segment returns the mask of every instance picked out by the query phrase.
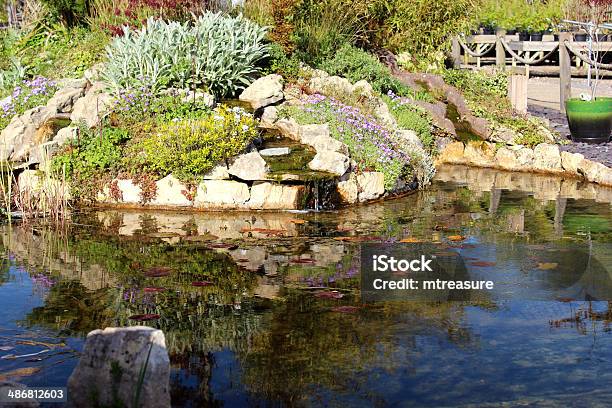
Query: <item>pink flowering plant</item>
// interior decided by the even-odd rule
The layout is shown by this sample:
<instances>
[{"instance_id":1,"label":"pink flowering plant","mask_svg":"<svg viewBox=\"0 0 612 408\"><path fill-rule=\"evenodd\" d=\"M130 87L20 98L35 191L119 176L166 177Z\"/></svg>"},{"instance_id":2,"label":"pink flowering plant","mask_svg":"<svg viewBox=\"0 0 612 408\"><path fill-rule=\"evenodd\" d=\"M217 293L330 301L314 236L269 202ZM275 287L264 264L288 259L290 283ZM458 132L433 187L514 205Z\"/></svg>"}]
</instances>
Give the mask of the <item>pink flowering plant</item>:
<instances>
[{"instance_id":1,"label":"pink flowering plant","mask_svg":"<svg viewBox=\"0 0 612 408\"><path fill-rule=\"evenodd\" d=\"M29 109L43 105L51 98L57 89L57 83L44 77L38 77L31 80L25 80L19 85L14 88L12 94L8 97L0 102L0 130L4 129L10 122L15 115L20 115Z\"/></svg>"},{"instance_id":2,"label":"pink flowering plant","mask_svg":"<svg viewBox=\"0 0 612 408\"><path fill-rule=\"evenodd\" d=\"M301 124L328 124L331 136L347 145L352 159L355 160L360 171L378 171L384 174L386 189L393 189L396 184L397 180L409 173L411 157L400 148L401 144L395 133L389 130L372 117L364 114L359 109L341 102L333 98L318 94L314 94L305 98L303 105L287 107L281 110L282 116L295 118Z\"/></svg>"}]
</instances>

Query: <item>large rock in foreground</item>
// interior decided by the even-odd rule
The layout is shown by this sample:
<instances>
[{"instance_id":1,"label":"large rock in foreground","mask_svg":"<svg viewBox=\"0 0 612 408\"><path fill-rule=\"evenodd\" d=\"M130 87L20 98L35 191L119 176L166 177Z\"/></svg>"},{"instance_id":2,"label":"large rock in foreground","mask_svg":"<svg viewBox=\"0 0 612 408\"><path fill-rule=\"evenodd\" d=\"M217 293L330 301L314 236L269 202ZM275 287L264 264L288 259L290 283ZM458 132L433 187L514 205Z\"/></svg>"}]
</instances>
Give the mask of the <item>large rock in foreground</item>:
<instances>
[{"instance_id":1,"label":"large rock in foreground","mask_svg":"<svg viewBox=\"0 0 612 408\"><path fill-rule=\"evenodd\" d=\"M256 110L284 100L283 87L283 80L281 75L273 74L258 79L254 82L240 94L239 99L246 102L250 103L253 109Z\"/></svg>"},{"instance_id":2,"label":"large rock in foreground","mask_svg":"<svg viewBox=\"0 0 612 408\"><path fill-rule=\"evenodd\" d=\"M170 407L169 379L170 365L163 332L149 327L138 326L122 328L107 328L103 330L94 330L88 334L83 353L77 366L68 381L68 407L119 406L158 408ZM144 379L140 388L139 399L135 401L141 371L144 371Z\"/></svg>"}]
</instances>

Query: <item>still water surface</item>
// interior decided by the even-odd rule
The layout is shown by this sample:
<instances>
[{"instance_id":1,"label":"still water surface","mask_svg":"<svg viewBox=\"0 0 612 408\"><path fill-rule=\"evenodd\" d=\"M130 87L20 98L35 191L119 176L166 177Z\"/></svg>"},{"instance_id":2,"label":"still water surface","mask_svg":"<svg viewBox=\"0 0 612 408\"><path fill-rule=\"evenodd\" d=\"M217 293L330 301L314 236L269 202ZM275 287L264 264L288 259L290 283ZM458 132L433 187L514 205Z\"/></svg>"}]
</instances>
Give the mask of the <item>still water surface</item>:
<instances>
[{"instance_id":1,"label":"still water surface","mask_svg":"<svg viewBox=\"0 0 612 408\"><path fill-rule=\"evenodd\" d=\"M388 202L328 213L236 213L198 214L104 210L80 215L64 228L17 224L0 230L4 255L0 277L0 377L35 386L64 386L78 359L87 332L108 326L147 324L164 330L172 364L171 391L174 406L517 406L608 406L612 398L612 310L606 300L580 301L558 297L554 290L576 269L576 281L585 273L572 266L570 257L553 258L573 245L587 245L600 266L599 275L611 272L612 191L570 181L452 167L442 171L430 189ZM404 239L432 242L444 251L458 251L467 260L470 276L500 279L511 289L504 300L485 296L469 302L385 302L363 305L359 293L359 247L362 242L395 242ZM331 287L344 295L339 300L328 295ZM600 281L588 290L604 294ZM160 315L151 320L139 321L138 315Z\"/></svg>"}]
</instances>

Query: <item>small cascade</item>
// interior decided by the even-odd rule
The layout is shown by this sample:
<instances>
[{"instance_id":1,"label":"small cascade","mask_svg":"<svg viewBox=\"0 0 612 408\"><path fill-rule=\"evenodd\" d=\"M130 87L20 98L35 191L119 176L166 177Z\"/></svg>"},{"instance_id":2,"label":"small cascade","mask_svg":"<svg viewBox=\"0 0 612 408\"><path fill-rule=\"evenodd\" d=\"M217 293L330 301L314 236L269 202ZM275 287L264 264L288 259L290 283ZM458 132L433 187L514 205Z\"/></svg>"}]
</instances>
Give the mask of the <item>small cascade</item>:
<instances>
[{"instance_id":1,"label":"small cascade","mask_svg":"<svg viewBox=\"0 0 612 408\"><path fill-rule=\"evenodd\" d=\"M316 180L313 182L314 186L313 190L314 198L314 211L317 212L318 212L320 208L319 195L319 182L320 181Z\"/></svg>"}]
</instances>

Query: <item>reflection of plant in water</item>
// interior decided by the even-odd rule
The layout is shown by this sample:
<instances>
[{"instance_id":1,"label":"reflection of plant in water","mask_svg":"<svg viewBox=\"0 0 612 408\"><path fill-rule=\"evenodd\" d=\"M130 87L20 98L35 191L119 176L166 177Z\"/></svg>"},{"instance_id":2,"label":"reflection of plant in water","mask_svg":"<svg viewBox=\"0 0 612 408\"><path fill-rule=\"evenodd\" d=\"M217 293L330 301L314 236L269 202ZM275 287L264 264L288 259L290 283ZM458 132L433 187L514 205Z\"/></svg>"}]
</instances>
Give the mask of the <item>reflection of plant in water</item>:
<instances>
[{"instance_id":1,"label":"reflection of plant in water","mask_svg":"<svg viewBox=\"0 0 612 408\"><path fill-rule=\"evenodd\" d=\"M374 367L382 367L390 372L397 367L395 341L398 327L414 339L420 335L434 335L461 344L472 343L470 334L461 325L462 311L447 303L430 304L411 302L391 302L372 307L361 308L354 313L333 313L329 307L347 303L348 299L323 301L310 295L295 291L288 294L285 302L276 304L262 331L258 332L253 338L249 352L240 354L243 370L242 380L255 395L289 405L308 398L314 398L312 387L328 388L336 391L349 393L360 387L355 382L362 378L365 382L368 376L363 372ZM370 402L385 396L369 395ZM401 358L404 365L410 359L409 355Z\"/></svg>"},{"instance_id":2,"label":"reflection of plant in water","mask_svg":"<svg viewBox=\"0 0 612 408\"><path fill-rule=\"evenodd\" d=\"M61 336L85 336L89 331L103 327L112 326L115 319L118 297L115 289L103 289L96 291L88 291L79 281L60 281L50 288L48 295L45 300L44 306L34 308L26 317L25 321L29 326L38 325L51 328L58 331Z\"/></svg>"}]
</instances>

